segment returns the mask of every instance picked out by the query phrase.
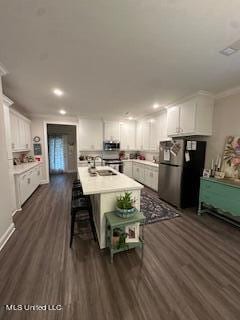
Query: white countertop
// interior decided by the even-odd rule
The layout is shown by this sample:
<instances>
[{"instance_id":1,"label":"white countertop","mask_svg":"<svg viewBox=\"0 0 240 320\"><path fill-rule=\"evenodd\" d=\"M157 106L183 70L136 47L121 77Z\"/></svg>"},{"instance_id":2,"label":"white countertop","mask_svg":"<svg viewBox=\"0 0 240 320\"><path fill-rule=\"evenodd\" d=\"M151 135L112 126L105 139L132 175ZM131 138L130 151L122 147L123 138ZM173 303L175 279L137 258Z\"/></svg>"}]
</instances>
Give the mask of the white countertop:
<instances>
[{"instance_id":1,"label":"white countertop","mask_svg":"<svg viewBox=\"0 0 240 320\"><path fill-rule=\"evenodd\" d=\"M155 167L159 167L159 164L157 163L155 163L151 161L146 160L132 159L128 159L126 160L121 160L124 162L133 162L142 164L147 165L149 165Z\"/></svg>"},{"instance_id":2,"label":"white countertop","mask_svg":"<svg viewBox=\"0 0 240 320\"><path fill-rule=\"evenodd\" d=\"M13 175L19 175L37 166L41 164L41 162L34 161L36 162L31 162L18 165L14 165L12 171Z\"/></svg>"},{"instance_id":3,"label":"white countertop","mask_svg":"<svg viewBox=\"0 0 240 320\"><path fill-rule=\"evenodd\" d=\"M108 193L121 191L138 190L142 189L143 185L130 178L125 175L118 172L107 166L98 166L97 170L105 169L106 170L111 170L118 174L117 175L111 176L90 176L89 172L87 167L78 167L78 171L80 180L82 184L84 194L86 195L95 194Z\"/></svg>"}]
</instances>

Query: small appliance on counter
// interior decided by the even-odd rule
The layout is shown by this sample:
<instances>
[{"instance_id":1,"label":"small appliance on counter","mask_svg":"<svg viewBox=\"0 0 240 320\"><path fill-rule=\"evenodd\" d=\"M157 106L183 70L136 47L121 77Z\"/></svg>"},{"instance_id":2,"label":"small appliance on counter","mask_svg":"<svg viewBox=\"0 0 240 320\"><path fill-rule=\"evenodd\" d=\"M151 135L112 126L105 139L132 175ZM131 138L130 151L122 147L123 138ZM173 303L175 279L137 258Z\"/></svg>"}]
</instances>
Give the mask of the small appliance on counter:
<instances>
[{"instance_id":1,"label":"small appliance on counter","mask_svg":"<svg viewBox=\"0 0 240 320\"><path fill-rule=\"evenodd\" d=\"M177 207L182 208L193 207L197 205L199 197L200 178L203 173L205 160L206 142L204 141L194 141L182 139L178 139L171 141L166 141L160 142L159 157L159 174L158 189L159 197L164 200Z\"/></svg>"}]
</instances>

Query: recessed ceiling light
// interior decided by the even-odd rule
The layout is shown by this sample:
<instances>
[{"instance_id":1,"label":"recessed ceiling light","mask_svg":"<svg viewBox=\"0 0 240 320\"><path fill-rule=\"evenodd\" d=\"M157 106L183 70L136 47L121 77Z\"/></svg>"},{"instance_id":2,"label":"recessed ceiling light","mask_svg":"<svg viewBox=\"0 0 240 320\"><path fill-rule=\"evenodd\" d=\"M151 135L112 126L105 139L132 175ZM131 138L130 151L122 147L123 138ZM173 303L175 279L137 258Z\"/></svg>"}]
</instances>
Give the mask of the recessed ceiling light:
<instances>
[{"instance_id":1,"label":"recessed ceiling light","mask_svg":"<svg viewBox=\"0 0 240 320\"><path fill-rule=\"evenodd\" d=\"M157 103L156 102L153 106L154 109L156 109L160 107L161 106Z\"/></svg>"},{"instance_id":2,"label":"recessed ceiling light","mask_svg":"<svg viewBox=\"0 0 240 320\"><path fill-rule=\"evenodd\" d=\"M62 109L58 112L62 115L65 115L66 113L66 111Z\"/></svg>"},{"instance_id":3,"label":"recessed ceiling light","mask_svg":"<svg viewBox=\"0 0 240 320\"><path fill-rule=\"evenodd\" d=\"M133 120L133 117L129 116L131 117L128 117L128 120Z\"/></svg>"},{"instance_id":4,"label":"recessed ceiling light","mask_svg":"<svg viewBox=\"0 0 240 320\"><path fill-rule=\"evenodd\" d=\"M63 91L57 88L56 87L53 91L54 94L58 96L62 96L63 95Z\"/></svg>"}]
</instances>

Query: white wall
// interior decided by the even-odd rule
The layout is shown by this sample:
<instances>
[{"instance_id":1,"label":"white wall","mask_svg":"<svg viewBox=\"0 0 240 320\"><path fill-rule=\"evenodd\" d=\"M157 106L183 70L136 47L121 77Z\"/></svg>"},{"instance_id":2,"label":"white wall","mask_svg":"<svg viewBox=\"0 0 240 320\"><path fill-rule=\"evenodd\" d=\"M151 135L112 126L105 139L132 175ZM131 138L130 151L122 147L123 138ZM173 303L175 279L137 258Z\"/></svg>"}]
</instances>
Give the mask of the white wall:
<instances>
[{"instance_id":1,"label":"white wall","mask_svg":"<svg viewBox=\"0 0 240 320\"><path fill-rule=\"evenodd\" d=\"M240 135L240 93L216 100L215 104L213 122L213 134L208 140L207 144L206 167L210 167L211 159L215 159L218 154L223 154L224 147L226 138L229 135Z\"/></svg>"},{"instance_id":2,"label":"white wall","mask_svg":"<svg viewBox=\"0 0 240 320\"><path fill-rule=\"evenodd\" d=\"M0 212L0 240L10 226L12 222L11 210L10 189L9 172L8 167L8 163L7 150L5 134L4 119L3 108L2 93L2 89L1 76L0 78L0 156ZM0 241L0 246L2 244Z\"/></svg>"}]
</instances>

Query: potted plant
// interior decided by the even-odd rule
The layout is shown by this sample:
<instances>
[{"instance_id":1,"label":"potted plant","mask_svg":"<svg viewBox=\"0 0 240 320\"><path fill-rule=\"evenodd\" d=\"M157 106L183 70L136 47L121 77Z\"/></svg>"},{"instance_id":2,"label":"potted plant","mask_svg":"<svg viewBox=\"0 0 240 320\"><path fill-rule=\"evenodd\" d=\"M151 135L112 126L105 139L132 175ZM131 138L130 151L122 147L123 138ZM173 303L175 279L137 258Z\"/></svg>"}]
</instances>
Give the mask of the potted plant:
<instances>
[{"instance_id":1,"label":"potted plant","mask_svg":"<svg viewBox=\"0 0 240 320\"><path fill-rule=\"evenodd\" d=\"M130 192L125 192L125 194L118 197L117 196L117 201L116 214L121 217L123 218L127 218L135 214L136 210L137 211L135 207L135 199L132 198L132 193Z\"/></svg>"}]
</instances>

